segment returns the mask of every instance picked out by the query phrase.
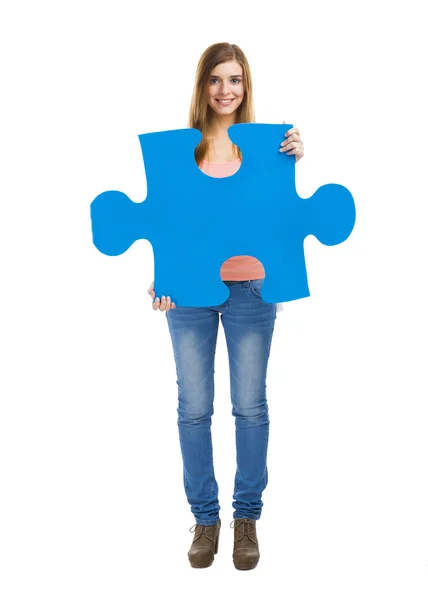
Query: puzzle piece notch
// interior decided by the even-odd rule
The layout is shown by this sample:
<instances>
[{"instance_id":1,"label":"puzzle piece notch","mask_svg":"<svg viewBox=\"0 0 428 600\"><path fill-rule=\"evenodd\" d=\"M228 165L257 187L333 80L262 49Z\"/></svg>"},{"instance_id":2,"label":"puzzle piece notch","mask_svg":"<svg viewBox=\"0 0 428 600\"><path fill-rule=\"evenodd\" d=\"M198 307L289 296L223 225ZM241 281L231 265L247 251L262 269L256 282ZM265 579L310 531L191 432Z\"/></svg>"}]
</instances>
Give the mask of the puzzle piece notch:
<instances>
[{"instance_id":1,"label":"puzzle piece notch","mask_svg":"<svg viewBox=\"0 0 428 600\"><path fill-rule=\"evenodd\" d=\"M217 185L220 202L222 191L241 190L243 185L247 186L260 184L260 177L266 172L275 172L278 167L282 167L281 190L286 184L294 185L294 178L286 177L287 172L294 175L295 165L295 158L285 161L286 155L278 152L267 152L266 148L278 148L278 140L283 139L286 132L293 125L281 124L241 123L229 126L228 133L230 138L243 152L242 162L239 169L234 175L224 178L213 178L203 172L196 163L194 153L202 138L201 132L193 127L164 132L148 133L139 135L139 139L144 161L147 184L147 197L156 196L157 201L162 197L177 196L177 190L187 185L189 181L204 188L213 185Z\"/></svg>"}]
</instances>

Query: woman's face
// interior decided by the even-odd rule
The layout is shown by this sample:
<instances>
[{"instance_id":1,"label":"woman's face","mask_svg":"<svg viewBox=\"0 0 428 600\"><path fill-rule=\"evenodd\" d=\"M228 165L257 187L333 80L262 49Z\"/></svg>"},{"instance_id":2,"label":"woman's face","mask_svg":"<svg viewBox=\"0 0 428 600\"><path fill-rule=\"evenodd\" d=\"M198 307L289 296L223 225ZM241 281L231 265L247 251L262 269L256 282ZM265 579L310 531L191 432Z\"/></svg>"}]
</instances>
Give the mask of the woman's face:
<instances>
[{"instance_id":1,"label":"woman's face","mask_svg":"<svg viewBox=\"0 0 428 600\"><path fill-rule=\"evenodd\" d=\"M243 100L245 91L244 87L242 66L234 60L217 65L212 72L208 84L208 105L220 116L230 115L236 110ZM230 100L232 101L223 104L220 99Z\"/></svg>"}]
</instances>

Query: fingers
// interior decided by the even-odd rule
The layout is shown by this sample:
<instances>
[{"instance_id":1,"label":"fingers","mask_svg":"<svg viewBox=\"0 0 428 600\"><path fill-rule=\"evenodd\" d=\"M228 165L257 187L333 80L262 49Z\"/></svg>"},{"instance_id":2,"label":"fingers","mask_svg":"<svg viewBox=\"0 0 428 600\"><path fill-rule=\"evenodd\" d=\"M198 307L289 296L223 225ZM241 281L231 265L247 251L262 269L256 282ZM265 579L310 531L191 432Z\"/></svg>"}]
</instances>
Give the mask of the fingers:
<instances>
[{"instance_id":1,"label":"fingers","mask_svg":"<svg viewBox=\"0 0 428 600\"><path fill-rule=\"evenodd\" d=\"M287 137L287 134L284 135L288 138L285 141L281 142L281 146L286 148L289 147L296 147L296 145L303 144L302 140L298 134L294 133Z\"/></svg>"},{"instance_id":2,"label":"fingers","mask_svg":"<svg viewBox=\"0 0 428 600\"><path fill-rule=\"evenodd\" d=\"M294 154L297 162L304 154L304 145L302 140L300 136L300 132L298 128L293 127L287 131L283 136L287 139L280 143L280 152L286 152L288 156Z\"/></svg>"},{"instance_id":3,"label":"fingers","mask_svg":"<svg viewBox=\"0 0 428 600\"><path fill-rule=\"evenodd\" d=\"M168 311L172 309L170 308L175 308L175 303L171 302L171 300L170 296L164 297L166 296L162 296L159 309L162 311Z\"/></svg>"},{"instance_id":4,"label":"fingers","mask_svg":"<svg viewBox=\"0 0 428 600\"><path fill-rule=\"evenodd\" d=\"M161 300L158 296L155 300L152 306L154 310L168 311L176 308L175 302L171 302L171 300L170 296L167 297L163 296Z\"/></svg>"},{"instance_id":5,"label":"fingers","mask_svg":"<svg viewBox=\"0 0 428 600\"><path fill-rule=\"evenodd\" d=\"M171 304L169 295L168 297L162 296L160 307L160 309L161 311L170 310L170 304Z\"/></svg>"},{"instance_id":6,"label":"fingers","mask_svg":"<svg viewBox=\"0 0 428 600\"><path fill-rule=\"evenodd\" d=\"M286 151L288 156L294 154L297 162L304 154L304 145L302 140L300 136L300 132L297 127L293 127L288 130L283 136L287 139L281 143L280 152ZM282 123L285 124L286 123L283 119Z\"/></svg>"},{"instance_id":7,"label":"fingers","mask_svg":"<svg viewBox=\"0 0 428 600\"><path fill-rule=\"evenodd\" d=\"M168 310L176 308L176 303L172 302L170 296L167 297L163 296L161 300L157 296L155 300L154 282L153 281L147 292L151 297L154 301L151 307L155 310L168 311Z\"/></svg>"},{"instance_id":8,"label":"fingers","mask_svg":"<svg viewBox=\"0 0 428 600\"><path fill-rule=\"evenodd\" d=\"M300 146L302 144L299 142L291 142L285 141L281 143L281 147L280 151L283 152L289 150L293 149L291 148L296 148ZM290 152L287 152L287 154L290 154Z\"/></svg>"},{"instance_id":9,"label":"fingers","mask_svg":"<svg viewBox=\"0 0 428 600\"><path fill-rule=\"evenodd\" d=\"M286 132L285 136L289 136L295 134L298 136L300 136L300 132L298 128L294 127L292 128L291 128Z\"/></svg>"}]
</instances>

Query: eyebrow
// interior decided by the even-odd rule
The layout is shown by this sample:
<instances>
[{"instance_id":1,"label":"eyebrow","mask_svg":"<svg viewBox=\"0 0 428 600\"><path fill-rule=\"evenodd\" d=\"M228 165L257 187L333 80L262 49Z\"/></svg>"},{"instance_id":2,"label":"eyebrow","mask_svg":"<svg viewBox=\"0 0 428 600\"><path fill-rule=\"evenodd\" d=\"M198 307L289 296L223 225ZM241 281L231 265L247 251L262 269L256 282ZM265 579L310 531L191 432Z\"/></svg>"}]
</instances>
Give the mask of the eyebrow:
<instances>
[{"instance_id":1,"label":"eyebrow","mask_svg":"<svg viewBox=\"0 0 428 600\"><path fill-rule=\"evenodd\" d=\"M229 77L241 77L244 75L240 74L242 75L232 75ZM220 76L218 75L211 75L211 77L215 77L220 78Z\"/></svg>"}]
</instances>

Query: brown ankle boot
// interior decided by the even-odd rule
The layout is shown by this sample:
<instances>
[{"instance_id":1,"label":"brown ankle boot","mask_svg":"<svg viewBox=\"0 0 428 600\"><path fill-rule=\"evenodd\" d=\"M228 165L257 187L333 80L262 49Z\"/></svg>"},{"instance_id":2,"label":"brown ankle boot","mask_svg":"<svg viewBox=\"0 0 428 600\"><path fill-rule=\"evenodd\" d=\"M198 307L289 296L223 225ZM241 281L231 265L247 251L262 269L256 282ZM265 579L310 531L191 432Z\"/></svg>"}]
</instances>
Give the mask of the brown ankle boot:
<instances>
[{"instance_id":1,"label":"brown ankle boot","mask_svg":"<svg viewBox=\"0 0 428 600\"><path fill-rule=\"evenodd\" d=\"M233 558L234 566L240 570L246 570L255 568L257 566L260 556L256 528L256 520L248 518L237 518L239 519L234 519L230 525L234 530L234 541Z\"/></svg>"},{"instance_id":2,"label":"brown ankle boot","mask_svg":"<svg viewBox=\"0 0 428 600\"><path fill-rule=\"evenodd\" d=\"M197 568L203 568L211 566L218 549L219 534L221 525L221 521L220 518L215 525L208 526L196 524L188 531L192 532L193 527L195 527L195 534L188 556L191 566Z\"/></svg>"}]
</instances>

